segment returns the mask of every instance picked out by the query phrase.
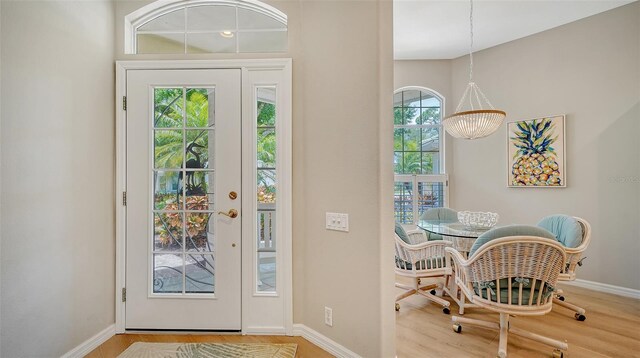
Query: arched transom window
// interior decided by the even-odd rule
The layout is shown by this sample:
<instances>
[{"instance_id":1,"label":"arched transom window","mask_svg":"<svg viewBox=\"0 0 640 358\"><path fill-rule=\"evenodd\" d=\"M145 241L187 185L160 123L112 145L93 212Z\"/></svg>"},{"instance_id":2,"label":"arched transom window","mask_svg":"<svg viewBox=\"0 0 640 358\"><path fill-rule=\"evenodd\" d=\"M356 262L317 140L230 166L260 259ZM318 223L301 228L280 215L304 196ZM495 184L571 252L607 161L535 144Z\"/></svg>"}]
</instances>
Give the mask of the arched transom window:
<instances>
[{"instance_id":1,"label":"arched transom window","mask_svg":"<svg viewBox=\"0 0 640 358\"><path fill-rule=\"evenodd\" d=\"M238 53L285 52L288 46L287 16L280 11L264 3L253 0L175 0L154 2L130 14L125 17L125 54L137 54L216 53Z\"/></svg>"}]
</instances>

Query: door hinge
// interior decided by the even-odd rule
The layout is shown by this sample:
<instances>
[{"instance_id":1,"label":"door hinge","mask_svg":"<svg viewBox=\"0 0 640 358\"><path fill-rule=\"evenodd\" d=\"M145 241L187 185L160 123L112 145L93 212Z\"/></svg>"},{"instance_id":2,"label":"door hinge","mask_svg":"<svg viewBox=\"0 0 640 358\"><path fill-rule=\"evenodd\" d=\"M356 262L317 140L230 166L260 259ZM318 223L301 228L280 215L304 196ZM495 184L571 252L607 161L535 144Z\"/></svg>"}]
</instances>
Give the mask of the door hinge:
<instances>
[{"instance_id":1,"label":"door hinge","mask_svg":"<svg viewBox=\"0 0 640 358\"><path fill-rule=\"evenodd\" d=\"M122 102L122 106L123 110L127 111L127 97L125 96L123 96Z\"/></svg>"},{"instance_id":2,"label":"door hinge","mask_svg":"<svg viewBox=\"0 0 640 358\"><path fill-rule=\"evenodd\" d=\"M449 186L449 182L450 181L446 180L445 185L446 186L448 187Z\"/></svg>"},{"instance_id":3,"label":"door hinge","mask_svg":"<svg viewBox=\"0 0 640 358\"><path fill-rule=\"evenodd\" d=\"M126 191L121 194L123 194L122 196L122 200L123 206L126 206L127 204L127 193Z\"/></svg>"},{"instance_id":4,"label":"door hinge","mask_svg":"<svg viewBox=\"0 0 640 358\"><path fill-rule=\"evenodd\" d=\"M126 302L126 288L122 288L122 302Z\"/></svg>"}]
</instances>

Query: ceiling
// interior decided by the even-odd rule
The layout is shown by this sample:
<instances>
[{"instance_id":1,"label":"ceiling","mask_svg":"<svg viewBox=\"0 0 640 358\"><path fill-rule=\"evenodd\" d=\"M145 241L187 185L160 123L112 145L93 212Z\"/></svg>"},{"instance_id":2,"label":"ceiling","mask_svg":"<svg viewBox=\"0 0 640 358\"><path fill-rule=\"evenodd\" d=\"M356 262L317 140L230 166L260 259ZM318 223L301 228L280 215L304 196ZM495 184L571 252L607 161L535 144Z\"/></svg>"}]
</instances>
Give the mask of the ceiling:
<instances>
[{"instance_id":1,"label":"ceiling","mask_svg":"<svg viewBox=\"0 0 640 358\"><path fill-rule=\"evenodd\" d=\"M452 59L468 54L470 38L469 27L469 1L461 0L394 0L394 59ZM491 47L553 28L630 3L635 0L551 0L474 0L474 51Z\"/></svg>"}]
</instances>

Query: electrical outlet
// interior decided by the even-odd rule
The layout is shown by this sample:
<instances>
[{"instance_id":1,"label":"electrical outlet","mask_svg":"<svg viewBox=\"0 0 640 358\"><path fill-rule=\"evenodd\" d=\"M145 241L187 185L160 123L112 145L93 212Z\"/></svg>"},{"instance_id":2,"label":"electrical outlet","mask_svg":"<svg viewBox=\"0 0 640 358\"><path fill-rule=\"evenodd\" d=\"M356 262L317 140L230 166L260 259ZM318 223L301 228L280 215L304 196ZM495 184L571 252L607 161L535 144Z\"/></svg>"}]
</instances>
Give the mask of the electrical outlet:
<instances>
[{"instance_id":1,"label":"electrical outlet","mask_svg":"<svg viewBox=\"0 0 640 358\"><path fill-rule=\"evenodd\" d=\"M328 307L325 307L325 324L332 327L333 326L332 317L332 309Z\"/></svg>"}]
</instances>

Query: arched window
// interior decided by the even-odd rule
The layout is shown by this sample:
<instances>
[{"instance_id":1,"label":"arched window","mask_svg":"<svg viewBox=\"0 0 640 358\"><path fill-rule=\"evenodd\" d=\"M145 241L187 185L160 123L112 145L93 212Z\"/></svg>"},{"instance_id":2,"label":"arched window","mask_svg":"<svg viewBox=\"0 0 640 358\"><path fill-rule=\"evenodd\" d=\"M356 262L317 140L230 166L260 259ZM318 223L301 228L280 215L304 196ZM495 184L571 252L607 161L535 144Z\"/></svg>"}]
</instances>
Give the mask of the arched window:
<instances>
[{"instance_id":1,"label":"arched window","mask_svg":"<svg viewBox=\"0 0 640 358\"><path fill-rule=\"evenodd\" d=\"M394 163L395 185L394 195L395 209L395 218L397 222L408 224L415 224L422 213L430 207L441 207L447 205L447 179L444 169L444 148L443 144L444 134L442 123L444 112L444 98L435 91L420 87L405 87L397 90L394 95Z\"/></svg>"},{"instance_id":2,"label":"arched window","mask_svg":"<svg viewBox=\"0 0 640 358\"><path fill-rule=\"evenodd\" d=\"M125 54L193 53L246 53L269 52L286 52L288 44L287 16L273 7L256 0L172 0L168 1L157 1L141 8L125 17Z\"/></svg>"}]
</instances>

